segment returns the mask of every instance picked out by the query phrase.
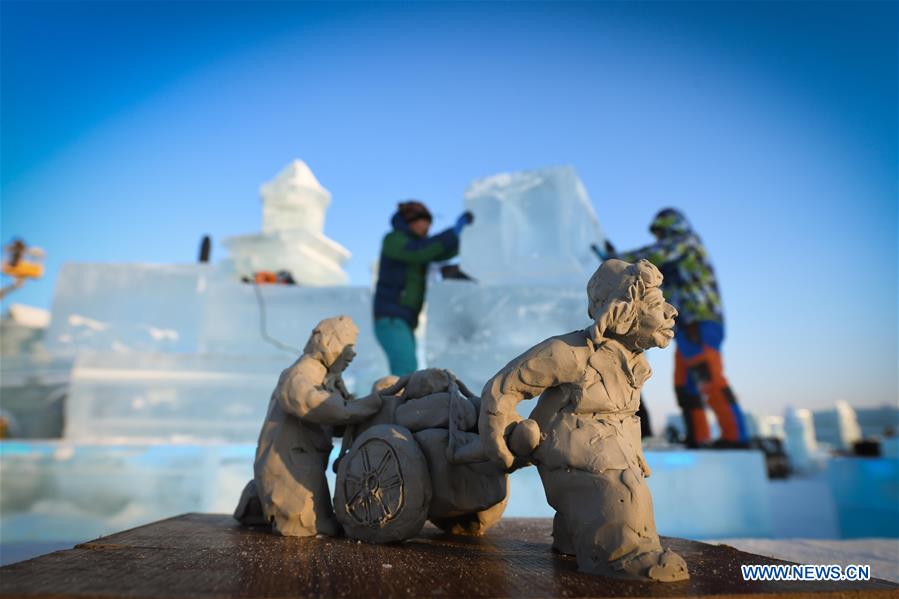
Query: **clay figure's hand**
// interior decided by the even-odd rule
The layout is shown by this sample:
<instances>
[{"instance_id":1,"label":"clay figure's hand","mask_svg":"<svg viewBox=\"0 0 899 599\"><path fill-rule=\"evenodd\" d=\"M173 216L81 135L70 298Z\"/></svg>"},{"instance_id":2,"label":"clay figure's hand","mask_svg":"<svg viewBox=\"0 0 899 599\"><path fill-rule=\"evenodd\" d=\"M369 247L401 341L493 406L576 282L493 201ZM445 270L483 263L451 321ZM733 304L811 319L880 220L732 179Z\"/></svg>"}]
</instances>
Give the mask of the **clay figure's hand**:
<instances>
[{"instance_id":1,"label":"clay figure's hand","mask_svg":"<svg viewBox=\"0 0 899 599\"><path fill-rule=\"evenodd\" d=\"M335 386L337 391L341 393L347 400L351 400L354 397L347 389L342 378L343 377L338 376L335 382Z\"/></svg>"},{"instance_id":2,"label":"clay figure's hand","mask_svg":"<svg viewBox=\"0 0 899 599\"><path fill-rule=\"evenodd\" d=\"M482 407L478 424L481 440L486 457L505 470L511 469L515 457L510 450L506 438L522 418L514 409L507 411L491 411L490 407L482 403ZM501 398L495 403L500 404L509 403Z\"/></svg>"},{"instance_id":3,"label":"clay figure's hand","mask_svg":"<svg viewBox=\"0 0 899 599\"><path fill-rule=\"evenodd\" d=\"M348 407L358 416L364 419L374 415L382 408L382 399L379 394L374 393L347 403Z\"/></svg>"},{"instance_id":4,"label":"clay figure's hand","mask_svg":"<svg viewBox=\"0 0 899 599\"><path fill-rule=\"evenodd\" d=\"M527 457L531 455L539 445L542 439L541 431L537 422L531 419L527 419L519 422L513 429L508 438L508 446L514 455L520 457Z\"/></svg>"}]
</instances>

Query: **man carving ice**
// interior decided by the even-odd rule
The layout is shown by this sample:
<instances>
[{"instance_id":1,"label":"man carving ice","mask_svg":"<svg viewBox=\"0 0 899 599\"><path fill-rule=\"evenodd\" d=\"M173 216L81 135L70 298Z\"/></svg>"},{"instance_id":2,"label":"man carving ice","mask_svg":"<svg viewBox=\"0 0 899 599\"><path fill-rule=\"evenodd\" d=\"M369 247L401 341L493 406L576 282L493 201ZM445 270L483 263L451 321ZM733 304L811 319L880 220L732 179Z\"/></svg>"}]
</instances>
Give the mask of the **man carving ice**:
<instances>
[{"instance_id":1,"label":"man carving ice","mask_svg":"<svg viewBox=\"0 0 899 599\"><path fill-rule=\"evenodd\" d=\"M662 548L655 528L651 496L644 477L650 474L641 450L639 419L635 416L642 386L652 373L642 352L649 348L667 346L672 337L676 310L664 300L660 288L662 276L658 269L644 259L633 265L614 258L603 263L587 284L588 312L594 323L587 329L547 339L510 362L487 383L483 391L479 419L480 438L490 459L509 469L515 460L507 437L521 419L514 407L522 400L541 396L530 417L538 424L543 438L531 457L537 465L549 503L556 509L553 528L554 548L561 552L576 555L579 569L592 574L657 581L674 581L689 578L685 561L676 553Z\"/></svg>"}]
</instances>

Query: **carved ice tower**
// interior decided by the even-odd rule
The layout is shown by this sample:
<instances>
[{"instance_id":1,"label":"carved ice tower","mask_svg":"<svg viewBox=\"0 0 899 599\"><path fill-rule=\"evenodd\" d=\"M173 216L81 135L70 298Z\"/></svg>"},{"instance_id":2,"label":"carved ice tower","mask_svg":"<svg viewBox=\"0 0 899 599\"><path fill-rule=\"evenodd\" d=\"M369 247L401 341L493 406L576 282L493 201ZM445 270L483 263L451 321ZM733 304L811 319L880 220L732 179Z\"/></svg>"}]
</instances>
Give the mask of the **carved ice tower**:
<instances>
[{"instance_id":1,"label":"carved ice tower","mask_svg":"<svg viewBox=\"0 0 899 599\"><path fill-rule=\"evenodd\" d=\"M260 192L263 208L262 233L228 238L223 242L230 252L230 265L238 276L249 276L258 271L289 271L297 284L311 286L346 285L348 278L342 266L350 257L350 251L323 234L325 214L332 195L321 185L307 165L302 160L294 160L272 180L262 185Z\"/></svg>"}]
</instances>

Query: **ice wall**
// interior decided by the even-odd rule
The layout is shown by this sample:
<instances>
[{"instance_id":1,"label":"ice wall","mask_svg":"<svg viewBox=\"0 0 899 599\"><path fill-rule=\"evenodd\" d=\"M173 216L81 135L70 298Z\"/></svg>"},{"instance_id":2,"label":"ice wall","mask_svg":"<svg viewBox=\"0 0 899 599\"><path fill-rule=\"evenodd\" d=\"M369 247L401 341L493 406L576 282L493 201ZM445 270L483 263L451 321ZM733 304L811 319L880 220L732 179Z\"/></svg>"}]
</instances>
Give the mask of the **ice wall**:
<instances>
[{"instance_id":1,"label":"ice wall","mask_svg":"<svg viewBox=\"0 0 899 599\"><path fill-rule=\"evenodd\" d=\"M198 327L210 282L217 274L217 268L208 264L163 265L130 263L107 264L91 263L68 263L63 265L58 276L53 302L51 321L45 340L48 351L56 354L69 355L83 348L118 352L135 351L196 352Z\"/></svg>"},{"instance_id":2,"label":"ice wall","mask_svg":"<svg viewBox=\"0 0 899 599\"><path fill-rule=\"evenodd\" d=\"M756 451L659 450L644 452L653 474L647 479L652 495L656 525L660 534L698 539L726 536L743 537L765 537L778 532L771 527L771 512L768 499L769 492L763 455ZM546 502L537 468L525 468L512 474L510 481L510 499L503 517L553 517L555 511ZM697 506L701 506L701 517L697 511Z\"/></svg>"},{"instance_id":3,"label":"ice wall","mask_svg":"<svg viewBox=\"0 0 899 599\"><path fill-rule=\"evenodd\" d=\"M841 535L846 538L899 537L899 458L893 457L872 458L834 457L827 462L827 476L837 507Z\"/></svg>"},{"instance_id":4,"label":"ice wall","mask_svg":"<svg viewBox=\"0 0 899 599\"><path fill-rule=\"evenodd\" d=\"M464 200L466 209L474 213L476 222L463 230L460 248L461 269L484 285L569 285L582 287L598 265L598 260L590 248L591 244L603 244L604 237L587 193L574 168L569 166L500 174L473 181L466 190Z\"/></svg>"},{"instance_id":5,"label":"ice wall","mask_svg":"<svg viewBox=\"0 0 899 599\"><path fill-rule=\"evenodd\" d=\"M259 286L237 282L210 265L184 265L165 267L137 264L102 265L68 264L62 268L46 343L56 355L74 360L66 412L66 436L81 439L137 437L166 439L195 438L255 442L271 391L281 370L294 362L315 324L326 317L348 314L359 326L358 355L344 376L350 389L366 394L372 382L388 372L386 360L373 335L370 289L350 287ZM296 352L282 349L262 337L261 314L266 316L266 335Z\"/></svg>"},{"instance_id":6,"label":"ice wall","mask_svg":"<svg viewBox=\"0 0 899 599\"><path fill-rule=\"evenodd\" d=\"M343 246L324 236L324 222L331 195L319 182L304 162L295 159L276 178L262 186L260 192L263 208L261 233L227 238L224 243L231 253L224 266L239 276L249 276L258 271L289 271L297 283L314 286L345 285L349 279L341 267L351 255Z\"/></svg>"},{"instance_id":7,"label":"ice wall","mask_svg":"<svg viewBox=\"0 0 899 599\"><path fill-rule=\"evenodd\" d=\"M218 444L156 445L132 444L88 444L63 441L19 442L7 441L0 444L0 528L3 532L2 543L46 541L67 541L73 544L187 512L231 513L246 482L251 478L255 444L229 445Z\"/></svg>"},{"instance_id":8,"label":"ice wall","mask_svg":"<svg viewBox=\"0 0 899 599\"><path fill-rule=\"evenodd\" d=\"M256 440L265 415L271 393L281 371L292 363L292 357L218 355L212 354L168 354L148 352L113 353L107 352L83 352L78 355L71 373L68 398L65 403L64 434L65 439L93 441L103 439L181 442L203 440L238 442L252 442Z\"/></svg>"},{"instance_id":9,"label":"ice wall","mask_svg":"<svg viewBox=\"0 0 899 599\"><path fill-rule=\"evenodd\" d=\"M96 537L182 513L195 511L231 513L246 482L251 478L256 443L157 445L134 443L95 444L65 441L0 443L0 527L3 531L3 543L30 541L58 541L83 542ZM771 530L763 458L756 452L647 451L646 458L654 474L647 480L652 490L657 527L661 533L692 538L765 536L779 531ZM537 470L533 467L517 471L511 477L510 500L505 517L552 517L554 511L546 502ZM332 491L335 477L330 467L326 474ZM702 517L697 517L697 506L702 505Z\"/></svg>"},{"instance_id":10,"label":"ice wall","mask_svg":"<svg viewBox=\"0 0 899 599\"><path fill-rule=\"evenodd\" d=\"M467 281L444 281L431 284L428 290L426 330L426 353L428 366L450 369L478 394L486 381L511 360L544 339L587 327L591 321L587 315L586 278L584 284L576 287L516 286L485 286Z\"/></svg>"}]
</instances>

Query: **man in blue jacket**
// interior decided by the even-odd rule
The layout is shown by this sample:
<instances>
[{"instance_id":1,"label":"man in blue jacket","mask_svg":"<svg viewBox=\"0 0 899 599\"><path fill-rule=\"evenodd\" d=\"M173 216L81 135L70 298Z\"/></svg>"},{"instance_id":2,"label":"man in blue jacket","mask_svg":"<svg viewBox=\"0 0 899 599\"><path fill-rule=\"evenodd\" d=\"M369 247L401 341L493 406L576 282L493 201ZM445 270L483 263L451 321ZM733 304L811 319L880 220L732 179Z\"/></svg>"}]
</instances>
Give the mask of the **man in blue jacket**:
<instances>
[{"instance_id":1,"label":"man in blue jacket","mask_svg":"<svg viewBox=\"0 0 899 599\"><path fill-rule=\"evenodd\" d=\"M425 296L427 268L430 262L447 260L457 255L461 230L473 221L473 215L468 211L458 218L455 226L428 238L432 217L425 205L415 200L399 203L398 209L391 219L393 230L383 238L374 303L375 335L387 355L392 375L402 376L417 370L416 350L414 334Z\"/></svg>"}]
</instances>

